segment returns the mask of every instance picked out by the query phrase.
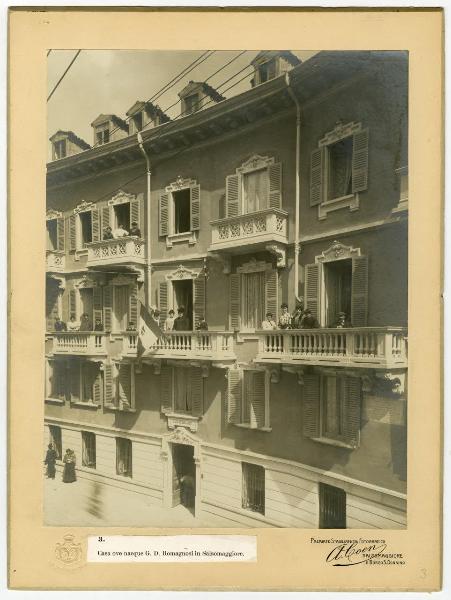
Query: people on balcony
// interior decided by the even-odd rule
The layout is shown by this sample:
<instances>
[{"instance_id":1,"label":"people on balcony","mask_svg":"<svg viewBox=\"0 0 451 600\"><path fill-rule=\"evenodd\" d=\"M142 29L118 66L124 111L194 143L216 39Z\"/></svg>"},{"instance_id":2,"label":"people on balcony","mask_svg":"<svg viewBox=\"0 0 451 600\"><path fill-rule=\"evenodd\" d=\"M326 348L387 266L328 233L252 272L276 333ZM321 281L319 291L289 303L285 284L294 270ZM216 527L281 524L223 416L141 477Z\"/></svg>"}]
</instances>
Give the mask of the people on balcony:
<instances>
[{"instance_id":1,"label":"people on balcony","mask_svg":"<svg viewBox=\"0 0 451 600\"><path fill-rule=\"evenodd\" d=\"M300 323L300 328L303 329L309 329L320 328L320 326L318 320L312 314L311 310L307 308L305 311Z\"/></svg>"},{"instance_id":2,"label":"people on balcony","mask_svg":"<svg viewBox=\"0 0 451 600\"><path fill-rule=\"evenodd\" d=\"M93 326L92 321L87 313L83 313L81 316L80 326L79 327L79 331L87 332L93 330Z\"/></svg>"},{"instance_id":3,"label":"people on balcony","mask_svg":"<svg viewBox=\"0 0 451 600\"><path fill-rule=\"evenodd\" d=\"M281 306L281 314L279 317L278 325L280 329L287 329L291 328L292 321L292 317L288 310L288 306L285 302Z\"/></svg>"},{"instance_id":4,"label":"people on balcony","mask_svg":"<svg viewBox=\"0 0 451 600\"><path fill-rule=\"evenodd\" d=\"M266 318L262 323L262 329L267 330L276 330L277 328L276 322L275 322L273 318L273 314L271 312L267 312L266 314Z\"/></svg>"},{"instance_id":5,"label":"people on balcony","mask_svg":"<svg viewBox=\"0 0 451 600\"><path fill-rule=\"evenodd\" d=\"M168 315L164 323L163 327L164 331L168 331L169 332L174 330L175 313L173 309L168 310Z\"/></svg>"},{"instance_id":6,"label":"people on balcony","mask_svg":"<svg viewBox=\"0 0 451 600\"><path fill-rule=\"evenodd\" d=\"M103 324L100 318L96 318L94 327L94 331L101 332L103 331Z\"/></svg>"},{"instance_id":7,"label":"people on balcony","mask_svg":"<svg viewBox=\"0 0 451 600\"><path fill-rule=\"evenodd\" d=\"M174 321L174 331L189 331L190 329L189 319L185 316L185 309L182 305L181 307L179 307L177 311L178 315Z\"/></svg>"},{"instance_id":8,"label":"people on balcony","mask_svg":"<svg viewBox=\"0 0 451 600\"><path fill-rule=\"evenodd\" d=\"M133 322L129 322L127 327L126 330L128 332L135 332L137 331L136 326L137 325Z\"/></svg>"},{"instance_id":9,"label":"people on balcony","mask_svg":"<svg viewBox=\"0 0 451 600\"><path fill-rule=\"evenodd\" d=\"M198 324L197 324L195 329L199 331L208 331L208 325L204 317L202 315L199 319Z\"/></svg>"},{"instance_id":10,"label":"people on balcony","mask_svg":"<svg viewBox=\"0 0 451 600\"><path fill-rule=\"evenodd\" d=\"M55 318L54 329L56 332L67 331L67 327L65 322L63 321L58 317Z\"/></svg>"},{"instance_id":11,"label":"people on balcony","mask_svg":"<svg viewBox=\"0 0 451 600\"><path fill-rule=\"evenodd\" d=\"M80 324L76 319L76 318L74 314L72 314L71 313L70 318L67 324L67 330L70 331L77 331L79 330Z\"/></svg>"},{"instance_id":12,"label":"people on balcony","mask_svg":"<svg viewBox=\"0 0 451 600\"><path fill-rule=\"evenodd\" d=\"M131 228L129 234L131 236L137 237L141 238L141 231L139 227L138 228L138 223L135 221L134 220L131 224Z\"/></svg>"},{"instance_id":13,"label":"people on balcony","mask_svg":"<svg viewBox=\"0 0 451 600\"><path fill-rule=\"evenodd\" d=\"M297 302L296 307L292 315L291 324L291 328L294 329L299 329L302 318L304 315L304 307L302 302Z\"/></svg>"},{"instance_id":14,"label":"people on balcony","mask_svg":"<svg viewBox=\"0 0 451 600\"><path fill-rule=\"evenodd\" d=\"M348 320L345 312L339 312L338 315L337 320L334 326L334 327L339 328L346 328L351 326Z\"/></svg>"},{"instance_id":15,"label":"people on balcony","mask_svg":"<svg viewBox=\"0 0 451 600\"><path fill-rule=\"evenodd\" d=\"M113 235L115 239L116 239L129 236L129 233L127 229L121 224L119 224L117 228L114 230Z\"/></svg>"},{"instance_id":16,"label":"people on balcony","mask_svg":"<svg viewBox=\"0 0 451 600\"><path fill-rule=\"evenodd\" d=\"M110 240L114 239L114 235L113 234L112 229L110 226L106 226L108 227L105 227L103 235L103 240Z\"/></svg>"},{"instance_id":17,"label":"people on balcony","mask_svg":"<svg viewBox=\"0 0 451 600\"><path fill-rule=\"evenodd\" d=\"M154 308L151 312L151 317L158 326L159 328L160 324L160 316L161 314L159 309L158 308Z\"/></svg>"}]
</instances>

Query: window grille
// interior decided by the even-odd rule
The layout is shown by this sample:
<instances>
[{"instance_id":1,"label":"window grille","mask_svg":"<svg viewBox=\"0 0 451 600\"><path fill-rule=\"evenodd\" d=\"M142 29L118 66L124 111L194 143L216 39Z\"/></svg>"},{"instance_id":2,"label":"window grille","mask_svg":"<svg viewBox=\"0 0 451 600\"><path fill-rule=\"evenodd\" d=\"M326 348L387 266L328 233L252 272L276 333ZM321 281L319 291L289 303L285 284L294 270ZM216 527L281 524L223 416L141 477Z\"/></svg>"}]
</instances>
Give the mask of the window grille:
<instances>
[{"instance_id":1,"label":"window grille","mask_svg":"<svg viewBox=\"0 0 451 600\"><path fill-rule=\"evenodd\" d=\"M242 482L243 486L242 491L242 507L262 514L265 514L265 470L261 466L248 463L242 463Z\"/></svg>"}]
</instances>

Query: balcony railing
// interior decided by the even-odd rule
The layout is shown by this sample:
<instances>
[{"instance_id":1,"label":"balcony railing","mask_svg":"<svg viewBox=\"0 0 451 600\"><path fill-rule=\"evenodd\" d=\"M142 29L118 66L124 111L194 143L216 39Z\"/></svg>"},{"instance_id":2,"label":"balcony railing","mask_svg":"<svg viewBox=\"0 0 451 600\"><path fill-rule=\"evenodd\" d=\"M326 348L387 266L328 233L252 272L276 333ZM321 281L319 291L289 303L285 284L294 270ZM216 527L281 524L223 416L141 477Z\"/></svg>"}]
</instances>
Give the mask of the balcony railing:
<instances>
[{"instance_id":1,"label":"balcony railing","mask_svg":"<svg viewBox=\"0 0 451 600\"><path fill-rule=\"evenodd\" d=\"M46 270L49 271L60 272L64 271L65 267L65 256L64 251L47 250L46 255Z\"/></svg>"},{"instance_id":2,"label":"balcony railing","mask_svg":"<svg viewBox=\"0 0 451 600\"><path fill-rule=\"evenodd\" d=\"M105 266L117 264L132 263L145 264L145 244L143 240L135 237L125 237L123 238L94 242L87 244L88 251L87 266Z\"/></svg>"},{"instance_id":3,"label":"balcony railing","mask_svg":"<svg viewBox=\"0 0 451 600\"><path fill-rule=\"evenodd\" d=\"M58 354L91 355L104 355L107 353L106 346L106 334L99 332L58 332L53 334L53 353Z\"/></svg>"},{"instance_id":4,"label":"balcony railing","mask_svg":"<svg viewBox=\"0 0 451 600\"><path fill-rule=\"evenodd\" d=\"M258 355L256 360L260 362L287 362L293 364L334 365L350 365L360 367L402 368L407 366L407 330L402 328L374 328L367 327L363 328L294 330L258 332L259 338L259 348Z\"/></svg>"},{"instance_id":5,"label":"balcony railing","mask_svg":"<svg viewBox=\"0 0 451 600\"><path fill-rule=\"evenodd\" d=\"M192 359L196 358L210 360L234 359L233 337L233 333L229 332L214 332L207 331L203 332L168 332L162 337L158 339L145 355L166 358Z\"/></svg>"},{"instance_id":6,"label":"balcony railing","mask_svg":"<svg viewBox=\"0 0 451 600\"><path fill-rule=\"evenodd\" d=\"M212 228L212 242L210 248L211 251L215 250L228 249L235 246L245 246L254 244L276 242L286 244L288 240L287 235L287 214L284 210L270 208L260 211L217 220L211 222Z\"/></svg>"}]
</instances>

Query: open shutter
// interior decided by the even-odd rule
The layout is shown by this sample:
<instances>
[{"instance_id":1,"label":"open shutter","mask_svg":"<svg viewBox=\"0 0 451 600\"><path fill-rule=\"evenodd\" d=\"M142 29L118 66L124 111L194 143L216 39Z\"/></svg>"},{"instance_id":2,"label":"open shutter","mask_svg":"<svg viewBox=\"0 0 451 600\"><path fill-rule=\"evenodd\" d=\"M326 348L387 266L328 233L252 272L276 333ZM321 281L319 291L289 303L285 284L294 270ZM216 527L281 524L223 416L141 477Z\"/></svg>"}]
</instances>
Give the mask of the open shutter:
<instances>
[{"instance_id":1,"label":"open shutter","mask_svg":"<svg viewBox=\"0 0 451 600\"><path fill-rule=\"evenodd\" d=\"M325 148L315 149L311 154L310 177L310 206L314 206L320 204L323 200L324 175L325 157Z\"/></svg>"},{"instance_id":2,"label":"open shutter","mask_svg":"<svg viewBox=\"0 0 451 600\"><path fill-rule=\"evenodd\" d=\"M240 330L240 299L241 293L240 287L241 287L239 274L231 274L229 277L229 292L230 314L230 326L232 330Z\"/></svg>"},{"instance_id":3,"label":"open shutter","mask_svg":"<svg viewBox=\"0 0 451 600\"><path fill-rule=\"evenodd\" d=\"M242 391L242 370L229 369L228 374L228 383L227 406L227 422L237 424L241 422Z\"/></svg>"},{"instance_id":4,"label":"open shutter","mask_svg":"<svg viewBox=\"0 0 451 600\"><path fill-rule=\"evenodd\" d=\"M237 216L240 212L239 208L240 200L240 179L239 175L230 175L226 177L226 217L232 217Z\"/></svg>"},{"instance_id":5,"label":"open shutter","mask_svg":"<svg viewBox=\"0 0 451 600\"><path fill-rule=\"evenodd\" d=\"M265 426L265 371L258 371L253 373L252 399L251 403L250 424L252 428L260 428Z\"/></svg>"},{"instance_id":6,"label":"open shutter","mask_svg":"<svg viewBox=\"0 0 451 600\"><path fill-rule=\"evenodd\" d=\"M191 187L190 194L191 212L190 210L191 216L190 227L191 231L200 230L200 186L196 185Z\"/></svg>"},{"instance_id":7,"label":"open shutter","mask_svg":"<svg viewBox=\"0 0 451 600\"><path fill-rule=\"evenodd\" d=\"M114 400L114 391L113 368L113 364L104 364L104 401L106 405L113 404Z\"/></svg>"},{"instance_id":8,"label":"open shutter","mask_svg":"<svg viewBox=\"0 0 451 600\"><path fill-rule=\"evenodd\" d=\"M361 381L359 377L348 376L346 379L345 389L344 412L343 435L345 443L355 448L359 445L360 438L361 404Z\"/></svg>"},{"instance_id":9,"label":"open shutter","mask_svg":"<svg viewBox=\"0 0 451 600\"><path fill-rule=\"evenodd\" d=\"M167 316L168 308L168 282L164 281L165 282L160 282L158 290L158 304L160 312L160 323L164 324L166 320Z\"/></svg>"},{"instance_id":10,"label":"open shutter","mask_svg":"<svg viewBox=\"0 0 451 600\"><path fill-rule=\"evenodd\" d=\"M57 218L57 249L60 251L64 251L65 247L65 233L64 218Z\"/></svg>"},{"instance_id":11,"label":"open shutter","mask_svg":"<svg viewBox=\"0 0 451 600\"><path fill-rule=\"evenodd\" d=\"M93 312L94 324L99 319L103 324L102 307L102 288L99 286L93 288Z\"/></svg>"},{"instance_id":12,"label":"open shutter","mask_svg":"<svg viewBox=\"0 0 451 600\"><path fill-rule=\"evenodd\" d=\"M265 312L271 312L275 321L277 321L278 299L278 277L277 270L265 271Z\"/></svg>"},{"instance_id":13,"label":"open shutter","mask_svg":"<svg viewBox=\"0 0 451 600\"><path fill-rule=\"evenodd\" d=\"M70 398L71 402L75 402L80 401L80 363L77 361L73 361L70 366Z\"/></svg>"},{"instance_id":14,"label":"open shutter","mask_svg":"<svg viewBox=\"0 0 451 600\"><path fill-rule=\"evenodd\" d=\"M201 317L205 318L206 316L205 312L206 284L205 285L206 279L202 275L193 280L194 286L194 300L193 304L194 312L194 327L197 326Z\"/></svg>"},{"instance_id":15,"label":"open shutter","mask_svg":"<svg viewBox=\"0 0 451 600\"><path fill-rule=\"evenodd\" d=\"M314 317L319 320L320 318L320 288L321 266L320 264L309 264L305 266L305 307L311 310Z\"/></svg>"},{"instance_id":16,"label":"open shutter","mask_svg":"<svg viewBox=\"0 0 451 600\"><path fill-rule=\"evenodd\" d=\"M168 224L169 218L169 193L165 193L160 195L159 202L159 237L167 236L169 232Z\"/></svg>"},{"instance_id":17,"label":"open shutter","mask_svg":"<svg viewBox=\"0 0 451 600\"><path fill-rule=\"evenodd\" d=\"M110 332L112 329L112 286L104 286L103 291L103 319L104 331Z\"/></svg>"},{"instance_id":18,"label":"open shutter","mask_svg":"<svg viewBox=\"0 0 451 600\"><path fill-rule=\"evenodd\" d=\"M93 402L98 405L102 405L103 393L103 384L102 371L98 368L95 377L93 387Z\"/></svg>"},{"instance_id":19,"label":"open shutter","mask_svg":"<svg viewBox=\"0 0 451 600\"><path fill-rule=\"evenodd\" d=\"M276 163L268 167L269 183L269 208L282 208L282 163Z\"/></svg>"},{"instance_id":20,"label":"open shutter","mask_svg":"<svg viewBox=\"0 0 451 600\"><path fill-rule=\"evenodd\" d=\"M369 131L370 130L366 129L353 135L352 172L352 192L354 193L364 191L368 188L368 153Z\"/></svg>"},{"instance_id":21,"label":"open shutter","mask_svg":"<svg viewBox=\"0 0 451 600\"><path fill-rule=\"evenodd\" d=\"M102 220L102 224L101 222L102 228L102 238L106 227L111 226L110 219L110 208L108 205L103 207L101 212Z\"/></svg>"},{"instance_id":22,"label":"open shutter","mask_svg":"<svg viewBox=\"0 0 451 600\"><path fill-rule=\"evenodd\" d=\"M368 259L366 256L352 257L352 286L351 309L351 324L355 327L367 326L368 298Z\"/></svg>"},{"instance_id":23,"label":"open shutter","mask_svg":"<svg viewBox=\"0 0 451 600\"><path fill-rule=\"evenodd\" d=\"M69 238L70 250L76 250L76 216L72 214L69 218Z\"/></svg>"},{"instance_id":24,"label":"open shutter","mask_svg":"<svg viewBox=\"0 0 451 600\"><path fill-rule=\"evenodd\" d=\"M166 365L161 366L160 379L160 388L161 408L161 412L165 413L172 412L173 408L172 395L172 368Z\"/></svg>"},{"instance_id":25,"label":"open shutter","mask_svg":"<svg viewBox=\"0 0 451 600\"><path fill-rule=\"evenodd\" d=\"M143 195L139 193L137 199L130 201L130 227L131 229L132 222L136 221L141 232L141 236L142 238L143 230L142 215L143 209L143 205L142 201Z\"/></svg>"},{"instance_id":26,"label":"open shutter","mask_svg":"<svg viewBox=\"0 0 451 600\"><path fill-rule=\"evenodd\" d=\"M123 405L130 407L132 406L131 377L131 363L121 363L119 366L118 381L119 379L119 399Z\"/></svg>"},{"instance_id":27,"label":"open shutter","mask_svg":"<svg viewBox=\"0 0 451 600\"><path fill-rule=\"evenodd\" d=\"M92 241L95 242L99 241L101 238L100 217L100 213L99 209L94 209L91 211L92 221Z\"/></svg>"},{"instance_id":28,"label":"open shutter","mask_svg":"<svg viewBox=\"0 0 451 600\"><path fill-rule=\"evenodd\" d=\"M76 304L76 290L73 289L69 291L68 301L69 309L69 319L73 314L76 318L77 315Z\"/></svg>"},{"instance_id":29,"label":"open shutter","mask_svg":"<svg viewBox=\"0 0 451 600\"><path fill-rule=\"evenodd\" d=\"M302 421L302 425L303 435L306 437L311 437L315 438L320 436L320 379L318 375L314 374L304 375L303 398Z\"/></svg>"},{"instance_id":30,"label":"open shutter","mask_svg":"<svg viewBox=\"0 0 451 600\"><path fill-rule=\"evenodd\" d=\"M46 287L46 331L53 331L54 329L55 319L59 316L58 309L58 299L59 291L58 286L53 283L48 283Z\"/></svg>"},{"instance_id":31,"label":"open shutter","mask_svg":"<svg viewBox=\"0 0 451 600\"><path fill-rule=\"evenodd\" d=\"M138 284L134 284L130 287L129 300L128 323L129 327L132 323L135 328L138 328Z\"/></svg>"},{"instance_id":32,"label":"open shutter","mask_svg":"<svg viewBox=\"0 0 451 600\"><path fill-rule=\"evenodd\" d=\"M190 389L192 412L192 416L202 416L203 412L203 382L201 369L197 367L191 367L190 370Z\"/></svg>"}]
</instances>

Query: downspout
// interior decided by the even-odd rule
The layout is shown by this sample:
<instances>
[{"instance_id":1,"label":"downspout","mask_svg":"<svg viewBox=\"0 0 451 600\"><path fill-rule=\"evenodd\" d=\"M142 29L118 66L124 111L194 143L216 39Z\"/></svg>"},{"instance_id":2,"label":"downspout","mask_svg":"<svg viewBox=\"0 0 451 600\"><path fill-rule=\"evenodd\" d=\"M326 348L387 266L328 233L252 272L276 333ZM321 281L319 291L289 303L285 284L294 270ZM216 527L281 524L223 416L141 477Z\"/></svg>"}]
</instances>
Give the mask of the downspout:
<instances>
[{"instance_id":1,"label":"downspout","mask_svg":"<svg viewBox=\"0 0 451 600\"><path fill-rule=\"evenodd\" d=\"M145 289L145 303L148 310L151 308L151 168L150 159L144 148L141 132L137 132L137 138L140 149L145 157L146 163L147 192L146 199L146 266Z\"/></svg>"},{"instance_id":2,"label":"downspout","mask_svg":"<svg viewBox=\"0 0 451 600\"><path fill-rule=\"evenodd\" d=\"M296 157L295 180L295 229L294 252L295 258L294 295L298 303L302 303L302 299L298 296L299 284L299 265L300 243L300 222L300 146L301 124L301 107L298 99L293 90L291 84L288 71L285 75L285 81L287 86L287 90L296 106Z\"/></svg>"}]
</instances>

